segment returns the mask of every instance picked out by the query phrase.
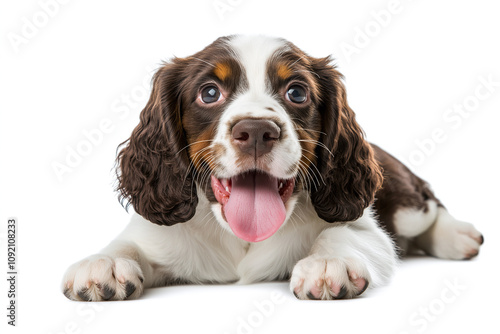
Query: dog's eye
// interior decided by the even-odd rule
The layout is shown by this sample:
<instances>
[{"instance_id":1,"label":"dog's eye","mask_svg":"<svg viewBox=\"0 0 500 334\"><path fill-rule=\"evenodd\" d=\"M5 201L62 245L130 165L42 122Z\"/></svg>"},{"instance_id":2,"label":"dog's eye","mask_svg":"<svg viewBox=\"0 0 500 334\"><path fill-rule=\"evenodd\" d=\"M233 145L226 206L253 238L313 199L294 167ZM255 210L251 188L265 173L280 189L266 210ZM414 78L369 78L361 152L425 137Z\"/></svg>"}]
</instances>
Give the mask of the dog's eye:
<instances>
[{"instance_id":1,"label":"dog's eye","mask_svg":"<svg viewBox=\"0 0 500 334\"><path fill-rule=\"evenodd\" d=\"M202 101L203 102L208 104L213 103L219 101L221 94L218 88L218 87L212 85L206 87L201 91L201 95L200 97Z\"/></svg>"},{"instance_id":2,"label":"dog's eye","mask_svg":"<svg viewBox=\"0 0 500 334\"><path fill-rule=\"evenodd\" d=\"M286 93L286 98L290 101L294 103L300 104L305 102L307 98L307 94L305 88L299 85L293 85L288 88L288 89Z\"/></svg>"}]
</instances>

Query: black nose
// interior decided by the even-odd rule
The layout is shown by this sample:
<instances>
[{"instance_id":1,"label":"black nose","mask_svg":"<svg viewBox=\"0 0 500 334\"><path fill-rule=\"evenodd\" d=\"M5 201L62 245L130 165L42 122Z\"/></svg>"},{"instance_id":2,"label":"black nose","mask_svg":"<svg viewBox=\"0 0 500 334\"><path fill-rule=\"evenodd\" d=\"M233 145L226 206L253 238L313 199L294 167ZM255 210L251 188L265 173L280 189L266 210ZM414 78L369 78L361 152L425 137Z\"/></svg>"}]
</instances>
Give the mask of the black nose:
<instances>
[{"instance_id":1,"label":"black nose","mask_svg":"<svg viewBox=\"0 0 500 334\"><path fill-rule=\"evenodd\" d=\"M274 143L279 139L281 130L279 126L274 122L269 120L262 120L246 119L240 121L233 126L232 131L232 140L235 145L241 151L254 156L257 158L271 151Z\"/></svg>"}]
</instances>

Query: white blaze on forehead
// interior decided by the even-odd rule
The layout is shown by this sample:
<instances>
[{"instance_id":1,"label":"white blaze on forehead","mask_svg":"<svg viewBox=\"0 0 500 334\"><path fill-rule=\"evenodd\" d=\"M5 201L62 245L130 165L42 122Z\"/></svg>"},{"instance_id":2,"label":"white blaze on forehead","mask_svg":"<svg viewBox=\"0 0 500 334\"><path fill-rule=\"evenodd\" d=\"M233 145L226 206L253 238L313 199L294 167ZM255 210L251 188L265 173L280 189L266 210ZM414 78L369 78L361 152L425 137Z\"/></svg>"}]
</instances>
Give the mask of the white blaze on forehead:
<instances>
[{"instance_id":1,"label":"white blaze on forehead","mask_svg":"<svg viewBox=\"0 0 500 334\"><path fill-rule=\"evenodd\" d=\"M246 88L237 91L233 96L233 100L228 103L220 118L212 145L220 145L225 148L224 153L217 157L216 161L221 167L216 172L217 178L230 178L247 170L236 164L241 154L231 144L231 129L234 122L246 118L261 119L270 118L280 124L283 135L279 142L275 143L271 154L259 163L267 165L266 172L277 178L287 179L295 176L297 166L301 157L301 147L293 123L284 107L272 92L266 83L269 82L267 70L269 61L273 56L289 49L287 42L282 39L263 36L233 36L228 43L240 63L245 75L246 82L241 85Z\"/></svg>"},{"instance_id":2,"label":"white blaze on forehead","mask_svg":"<svg viewBox=\"0 0 500 334\"><path fill-rule=\"evenodd\" d=\"M229 44L235 52L244 68L249 87L249 92L258 93L262 93L266 91L267 71L267 67L268 61L275 52L279 50L286 49L287 45L285 40L266 36L235 36L230 40Z\"/></svg>"}]
</instances>

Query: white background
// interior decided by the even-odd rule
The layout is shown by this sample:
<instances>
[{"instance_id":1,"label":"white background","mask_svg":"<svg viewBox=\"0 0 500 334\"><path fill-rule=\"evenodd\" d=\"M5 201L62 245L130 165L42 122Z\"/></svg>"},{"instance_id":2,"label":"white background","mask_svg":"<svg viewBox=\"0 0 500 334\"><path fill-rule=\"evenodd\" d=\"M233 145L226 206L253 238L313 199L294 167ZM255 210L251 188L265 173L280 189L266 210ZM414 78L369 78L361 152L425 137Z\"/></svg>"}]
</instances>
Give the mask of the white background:
<instances>
[{"instance_id":1,"label":"white background","mask_svg":"<svg viewBox=\"0 0 500 334\"><path fill-rule=\"evenodd\" d=\"M3 277L0 286L1 332L16 333L106 333L127 332L198 333L294 333L319 331L345 333L498 333L498 266L500 224L498 220L500 92L499 10L494 1L400 1L397 12L385 18L384 26L377 22L374 14L388 9L390 1L260 1L256 0L188 1L74 1L50 7L51 15L43 14L42 1L3 1L0 10L1 29L0 176L1 263L6 263L6 221L11 215L19 218L18 328L6 326L7 286ZM58 289L66 266L103 248L128 223L129 216L120 205L113 190L113 166L117 145L129 137L149 92L149 78L162 59L193 54L219 36L237 33L260 33L284 37L315 57L333 55L346 80L349 101L369 138L399 158L412 162L411 168L430 183L454 216L473 223L485 236L485 243L477 260L458 262L416 257L403 260L391 284L364 294L355 300L324 302L296 300L288 291L287 283L270 283L247 286L187 286L150 289L140 300L89 304L68 301ZM85 133L98 128L103 120L113 125L90 149L89 153L59 179L53 169L54 163L66 164L67 153L87 141ZM447 109L470 103L468 116L446 121ZM498 83L486 98L486 87L481 88L481 77ZM230 8L220 16L214 7L218 3L229 3ZM359 49L350 57L341 49L348 44ZM428 144L434 131L441 132L439 143ZM26 39L15 47L11 41L15 36ZM26 28L27 21L40 26L35 30ZM359 32L368 29L369 36L363 39ZM481 100L474 97L477 88L483 94ZM427 143L425 153L416 142ZM449 284L459 286L450 291ZM258 307L267 304L267 311ZM271 301L275 294L281 299Z\"/></svg>"}]
</instances>

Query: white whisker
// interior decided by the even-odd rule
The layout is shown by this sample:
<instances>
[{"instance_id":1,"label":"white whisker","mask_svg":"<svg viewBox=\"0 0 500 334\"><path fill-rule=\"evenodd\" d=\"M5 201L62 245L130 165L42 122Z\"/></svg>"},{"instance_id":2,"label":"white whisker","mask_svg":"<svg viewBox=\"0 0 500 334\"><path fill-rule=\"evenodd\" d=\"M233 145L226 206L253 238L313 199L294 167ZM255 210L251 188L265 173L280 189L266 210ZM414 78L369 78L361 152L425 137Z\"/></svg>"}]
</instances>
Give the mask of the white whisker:
<instances>
[{"instance_id":1,"label":"white whisker","mask_svg":"<svg viewBox=\"0 0 500 334\"><path fill-rule=\"evenodd\" d=\"M298 70L294 71L297 72L301 71L304 72L308 72L318 77L319 78L320 78L319 74L318 74L315 72L308 70Z\"/></svg>"},{"instance_id":2,"label":"white whisker","mask_svg":"<svg viewBox=\"0 0 500 334\"><path fill-rule=\"evenodd\" d=\"M214 64L210 63L209 62L199 58L193 57L192 58L207 64L213 67L216 67Z\"/></svg>"},{"instance_id":3,"label":"white whisker","mask_svg":"<svg viewBox=\"0 0 500 334\"><path fill-rule=\"evenodd\" d=\"M298 141L306 142L310 142L314 143L323 148L326 149L331 156L334 157L334 155L326 145L319 141L315 140L305 140L299 139Z\"/></svg>"},{"instance_id":4,"label":"white whisker","mask_svg":"<svg viewBox=\"0 0 500 334\"><path fill-rule=\"evenodd\" d=\"M201 141L197 141L185 146L186 147L184 147L177 152L176 155L178 154L185 149L193 145L204 142L211 142L214 140L199 140Z\"/></svg>"}]
</instances>

